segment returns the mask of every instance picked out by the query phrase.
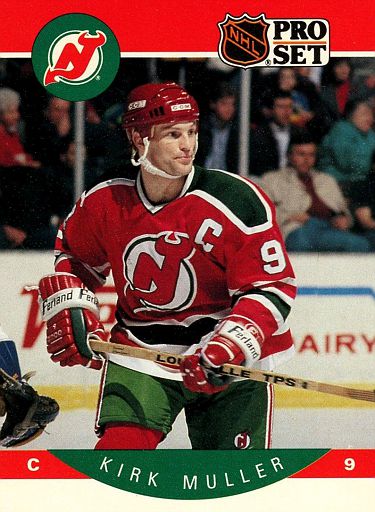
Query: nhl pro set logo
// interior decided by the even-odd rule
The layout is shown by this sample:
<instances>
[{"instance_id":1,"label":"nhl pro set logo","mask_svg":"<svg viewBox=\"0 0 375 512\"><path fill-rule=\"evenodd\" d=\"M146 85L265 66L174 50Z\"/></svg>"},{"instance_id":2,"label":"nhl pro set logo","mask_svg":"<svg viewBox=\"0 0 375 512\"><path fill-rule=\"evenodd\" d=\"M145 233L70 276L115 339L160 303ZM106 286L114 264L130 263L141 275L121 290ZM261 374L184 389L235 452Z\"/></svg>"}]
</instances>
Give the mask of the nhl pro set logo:
<instances>
[{"instance_id":1,"label":"nhl pro set logo","mask_svg":"<svg viewBox=\"0 0 375 512\"><path fill-rule=\"evenodd\" d=\"M329 62L329 25L327 21L322 19L266 19L263 13L254 18L245 13L238 17L227 14L224 20L218 23L220 38L218 49L219 56L223 62L229 65L246 69L250 67L261 66L323 66Z\"/></svg>"},{"instance_id":2,"label":"nhl pro set logo","mask_svg":"<svg viewBox=\"0 0 375 512\"><path fill-rule=\"evenodd\" d=\"M95 97L104 91L112 82L116 75L120 60L120 52L118 43L112 31L100 20L92 16L81 14L68 14L54 19L45 26L39 33L34 43L32 51L32 60L35 73L39 81L51 94L70 101L82 101Z\"/></svg>"}]
</instances>

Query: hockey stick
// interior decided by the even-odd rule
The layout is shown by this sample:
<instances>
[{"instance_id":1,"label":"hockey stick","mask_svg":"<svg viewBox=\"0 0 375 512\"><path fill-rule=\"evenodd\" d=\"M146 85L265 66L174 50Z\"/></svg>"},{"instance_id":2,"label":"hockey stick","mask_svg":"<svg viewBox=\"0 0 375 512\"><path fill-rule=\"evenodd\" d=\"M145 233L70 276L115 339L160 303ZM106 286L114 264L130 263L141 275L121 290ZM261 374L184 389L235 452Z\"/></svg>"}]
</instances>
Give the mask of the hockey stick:
<instances>
[{"instance_id":1,"label":"hockey stick","mask_svg":"<svg viewBox=\"0 0 375 512\"><path fill-rule=\"evenodd\" d=\"M320 392L368 402L375 402L375 390L365 390L350 388L342 386L308 380L278 373L262 371L231 364L225 364L217 370L217 374L238 377L255 381ZM184 357L175 354L160 352L152 350L92 339L90 342L91 349L96 352L109 353L138 358L160 363L168 364L169 366L178 367Z\"/></svg>"},{"instance_id":2,"label":"hockey stick","mask_svg":"<svg viewBox=\"0 0 375 512\"><path fill-rule=\"evenodd\" d=\"M22 388L22 386L20 382L16 379L10 375L4 370L1 367L0 369L0 377L4 379L4 381L14 385L15 386L19 388Z\"/></svg>"},{"instance_id":3,"label":"hockey stick","mask_svg":"<svg viewBox=\"0 0 375 512\"><path fill-rule=\"evenodd\" d=\"M22 388L22 383L14 377L10 375L4 370L0 367L0 378L3 378L5 382L11 383L12 384L19 388ZM35 371L31 371L26 374L22 376L22 381L26 382L37 373Z\"/></svg>"}]
</instances>

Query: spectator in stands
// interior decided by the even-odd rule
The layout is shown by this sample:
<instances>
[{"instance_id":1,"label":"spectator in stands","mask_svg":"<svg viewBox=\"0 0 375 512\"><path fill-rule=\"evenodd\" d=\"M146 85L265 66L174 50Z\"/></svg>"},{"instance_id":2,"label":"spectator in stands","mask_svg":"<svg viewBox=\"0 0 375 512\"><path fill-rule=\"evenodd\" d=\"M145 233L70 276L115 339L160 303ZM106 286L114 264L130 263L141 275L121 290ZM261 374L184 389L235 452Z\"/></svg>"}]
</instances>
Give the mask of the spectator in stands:
<instances>
[{"instance_id":1,"label":"spectator in stands","mask_svg":"<svg viewBox=\"0 0 375 512\"><path fill-rule=\"evenodd\" d=\"M372 251L375 251L375 152L374 154L372 169L367 180L364 182L363 187L358 189L358 193L352 197L352 209L356 223L356 231L366 237L370 244Z\"/></svg>"},{"instance_id":2,"label":"spectator in stands","mask_svg":"<svg viewBox=\"0 0 375 512\"><path fill-rule=\"evenodd\" d=\"M311 73L311 68L301 67L281 67L276 71L269 73L264 76L259 91L259 83L258 86L258 93L259 98L258 103L262 114L265 119L270 118L270 110L267 105L270 103L268 98L272 98L277 90L281 90L290 93L293 101L293 112L291 116L291 123L297 126L308 129L318 144L331 125L331 120L325 108L320 95L320 87L308 77Z\"/></svg>"},{"instance_id":3,"label":"spectator in stands","mask_svg":"<svg viewBox=\"0 0 375 512\"><path fill-rule=\"evenodd\" d=\"M19 133L20 114L19 110L20 102L20 97L17 92L9 88L0 88L0 249L8 249L18 247L25 247L25 243L30 243L30 248L34 248L34 241L37 247L44 245L43 238L46 234L42 225L38 224L37 216L44 206L45 198L37 195L37 183L43 179L41 166L40 162L33 159L31 155L26 152L21 141ZM48 240L52 243L52 237ZM36 215L32 214L35 209ZM31 224L35 221L35 226Z\"/></svg>"},{"instance_id":4,"label":"spectator in stands","mask_svg":"<svg viewBox=\"0 0 375 512\"><path fill-rule=\"evenodd\" d=\"M4 194L4 199L1 203L0 208L0 249L18 248L27 249L52 249L53 247L57 232L57 224L53 225L50 212L53 199L60 191L51 191L51 184L44 179L43 169L40 173L31 174L27 187L18 188L13 190L13 194Z\"/></svg>"},{"instance_id":5,"label":"spectator in stands","mask_svg":"<svg viewBox=\"0 0 375 512\"><path fill-rule=\"evenodd\" d=\"M372 57L363 57L361 58L352 58L351 60L353 67L353 87L356 92L356 97L369 101L370 104L375 105L375 59Z\"/></svg>"},{"instance_id":6,"label":"spectator in stands","mask_svg":"<svg viewBox=\"0 0 375 512\"><path fill-rule=\"evenodd\" d=\"M199 165L209 168L214 168L237 172L238 164L238 129L235 121L237 104L237 96L234 88L226 82L220 82L213 92L212 98L210 102L210 114L201 120L199 134L199 143L198 150L195 161Z\"/></svg>"},{"instance_id":7,"label":"spectator in stands","mask_svg":"<svg viewBox=\"0 0 375 512\"><path fill-rule=\"evenodd\" d=\"M279 90L290 93L293 101L293 109L292 122L298 126L304 126L312 120L317 112L323 107L320 98L318 85L310 79L311 69L315 68L301 67L293 67L283 66L274 71L266 73L260 73L258 77L256 75L252 88L256 94L256 99L252 98L253 108L260 109L264 120L270 119L270 113L268 105L270 103L269 99Z\"/></svg>"},{"instance_id":8,"label":"spectator in stands","mask_svg":"<svg viewBox=\"0 0 375 512\"><path fill-rule=\"evenodd\" d=\"M0 249L3 250L15 249L16 248L21 247L26 237L26 233L24 231L9 225L0 225Z\"/></svg>"},{"instance_id":9,"label":"spectator in stands","mask_svg":"<svg viewBox=\"0 0 375 512\"><path fill-rule=\"evenodd\" d=\"M124 106L121 101L110 106L103 114L103 122L106 124L108 132L105 155L102 166L102 172L113 172L113 175L123 170L124 162L129 160L131 156L131 152L129 144L124 143L124 133L122 119L124 112Z\"/></svg>"},{"instance_id":10,"label":"spectator in stands","mask_svg":"<svg viewBox=\"0 0 375 512\"><path fill-rule=\"evenodd\" d=\"M32 154L41 161L44 166L51 166L59 164L59 155L65 151L73 136L73 130L71 118L71 102L54 96L50 96L44 114L44 119L39 125L29 124L26 128L26 135L27 145Z\"/></svg>"},{"instance_id":11,"label":"spectator in stands","mask_svg":"<svg viewBox=\"0 0 375 512\"><path fill-rule=\"evenodd\" d=\"M298 77L298 81L302 80L302 85L305 80L309 87L309 89L311 84L315 91L319 91L321 86L321 77L323 68L318 66L313 67L305 66L299 66L294 68L296 70Z\"/></svg>"},{"instance_id":12,"label":"spectator in stands","mask_svg":"<svg viewBox=\"0 0 375 512\"><path fill-rule=\"evenodd\" d=\"M20 118L21 118L19 109L20 105L20 95L15 90L8 88L0 88L0 167L10 168L19 166L36 168L40 168L40 162L33 159L31 155L26 152L19 134Z\"/></svg>"},{"instance_id":13,"label":"spectator in stands","mask_svg":"<svg viewBox=\"0 0 375 512\"><path fill-rule=\"evenodd\" d=\"M322 141L320 148L319 165L320 169L336 178L345 193L348 197L356 193L355 189L362 186L361 184L366 180L371 169L373 154L375 150L375 133L372 127L374 120L374 115L372 110L367 102L360 100L352 100L347 103L345 110L345 119L339 121L334 124L329 132Z\"/></svg>"},{"instance_id":14,"label":"spectator in stands","mask_svg":"<svg viewBox=\"0 0 375 512\"><path fill-rule=\"evenodd\" d=\"M21 228L16 226L14 221L11 216L8 215L8 211L7 192L2 185L0 189L0 249L11 249L22 246L23 243L26 237L26 232Z\"/></svg>"},{"instance_id":15,"label":"spectator in stands","mask_svg":"<svg viewBox=\"0 0 375 512\"><path fill-rule=\"evenodd\" d=\"M326 115L327 131L331 127L333 123L343 118L346 105L349 100L360 98L360 93L353 83L353 68L351 58L339 57L337 58L331 58L329 63L323 68L321 88L320 93Z\"/></svg>"},{"instance_id":16,"label":"spectator in stands","mask_svg":"<svg viewBox=\"0 0 375 512\"><path fill-rule=\"evenodd\" d=\"M250 135L250 163L249 174L253 176L260 176L267 171L279 169L286 166L287 162L287 151L290 140L299 133L300 129L292 124L291 119L293 112L293 101L290 92L277 90L269 100L270 102L269 106L271 119L252 129Z\"/></svg>"},{"instance_id":17,"label":"spectator in stands","mask_svg":"<svg viewBox=\"0 0 375 512\"><path fill-rule=\"evenodd\" d=\"M277 216L288 250L300 252L366 252L370 251L368 241L362 236L349 232L352 222L352 218L346 204L345 198L334 178L315 169L317 145L310 134L302 134L291 140L288 151L289 166L273 172L266 173L260 183L276 205Z\"/></svg>"},{"instance_id":18,"label":"spectator in stands","mask_svg":"<svg viewBox=\"0 0 375 512\"><path fill-rule=\"evenodd\" d=\"M325 134L326 134L331 126L332 122L331 118L325 106L320 93L321 87L320 81L322 72L322 68L317 67L313 68L305 67L294 68L297 74L297 89L307 97L309 102L311 117L304 125L314 138L318 145Z\"/></svg>"},{"instance_id":19,"label":"spectator in stands","mask_svg":"<svg viewBox=\"0 0 375 512\"><path fill-rule=\"evenodd\" d=\"M21 187L14 191L11 202L5 198L0 204L0 236L0 248L6 248L17 247L25 249L53 249L58 227L70 212L77 198L74 194L74 171L76 148L75 142L71 142L63 153L59 157L59 164L52 167L41 168L38 173L29 176L28 187ZM85 188L88 189L97 179L96 175L87 174L89 170L85 168Z\"/></svg>"},{"instance_id":20,"label":"spectator in stands","mask_svg":"<svg viewBox=\"0 0 375 512\"><path fill-rule=\"evenodd\" d=\"M63 199L63 190L50 175L47 168L41 168L23 175L24 182L16 186L8 183L1 189L2 195L0 203L0 224L6 241L2 248L18 247L25 249L52 249L56 238L58 223L61 212L59 207Z\"/></svg>"},{"instance_id":21,"label":"spectator in stands","mask_svg":"<svg viewBox=\"0 0 375 512\"><path fill-rule=\"evenodd\" d=\"M14 249L22 246L23 243L26 237L26 233L21 229L15 227L8 224L4 224L0 220L0 250Z\"/></svg>"},{"instance_id":22,"label":"spectator in stands","mask_svg":"<svg viewBox=\"0 0 375 512\"><path fill-rule=\"evenodd\" d=\"M60 161L60 155L66 152L68 147L74 136L74 131L72 106L72 102L52 96L49 96L46 108L44 112L44 120L39 124L28 123L26 133L27 146L32 154L41 161L44 166L51 167L59 165ZM92 104L86 102L85 123L85 138L87 149L88 159L92 168L100 167L101 161L105 154L105 146L108 136L108 131Z\"/></svg>"},{"instance_id":23,"label":"spectator in stands","mask_svg":"<svg viewBox=\"0 0 375 512\"><path fill-rule=\"evenodd\" d=\"M111 139L111 132L106 124L102 119L92 102L86 102L85 107L85 134L86 156L86 161L92 175L101 173L104 165L108 157L108 153L113 149L113 143Z\"/></svg>"},{"instance_id":24,"label":"spectator in stands","mask_svg":"<svg viewBox=\"0 0 375 512\"><path fill-rule=\"evenodd\" d=\"M59 162L56 166L49 168L46 172L50 188L50 194L53 189L56 194L53 203L50 203L50 216L57 216L55 222L60 223L70 212L73 207L76 200L74 186L74 180L76 152L76 143L72 140L64 152L59 155ZM86 147L84 147L83 152L84 164L83 162L84 174L83 178L85 190L89 189L96 181L97 176L90 171L85 165L86 159Z\"/></svg>"},{"instance_id":25,"label":"spectator in stands","mask_svg":"<svg viewBox=\"0 0 375 512\"><path fill-rule=\"evenodd\" d=\"M312 110L312 106L308 96L307 96L306 91L302 91L299 87L298 77L296 69L292 67L281 67L276 73L276 88L282 91L289 92L293 101L293 112L291 118L292 124L303 127L314 117L314 113Z\"/></svg>"}]
</instances>

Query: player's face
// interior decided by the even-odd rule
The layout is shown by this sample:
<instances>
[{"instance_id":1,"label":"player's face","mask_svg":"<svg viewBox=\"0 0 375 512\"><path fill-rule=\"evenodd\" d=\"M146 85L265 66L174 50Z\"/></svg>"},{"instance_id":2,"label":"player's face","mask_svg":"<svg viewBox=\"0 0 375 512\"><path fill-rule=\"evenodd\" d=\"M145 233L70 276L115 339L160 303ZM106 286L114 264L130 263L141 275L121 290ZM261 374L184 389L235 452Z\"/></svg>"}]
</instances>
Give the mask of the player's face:
<instances>
[{"instance_id":1,"label":"player's face","mask_svg":"<svg viewBox=\"0 0 375 512\"><path fill-rule=\"evenodd\" d=\"M289 161L292 166L296 169L299 174L307 174L310 170L315 164L316 158L316 145L313 143L308 143L306 144L297 144L293 146L291 152L289 156Z\"/></svg>"},{"instance_id":2,"label":"player's face","mask_svg":"<svg viewBox=\"0 0 375 512\"><path fill-rule=\"evenodd\" d=\"M186 122L175 124L163 124L154 126L152 137L150 139L150 144L147 156L148 159L153 165L171 175L176 176L185 176L191 171L195 153L197 127L195 122Z\"/></svg>"}]
</instances>

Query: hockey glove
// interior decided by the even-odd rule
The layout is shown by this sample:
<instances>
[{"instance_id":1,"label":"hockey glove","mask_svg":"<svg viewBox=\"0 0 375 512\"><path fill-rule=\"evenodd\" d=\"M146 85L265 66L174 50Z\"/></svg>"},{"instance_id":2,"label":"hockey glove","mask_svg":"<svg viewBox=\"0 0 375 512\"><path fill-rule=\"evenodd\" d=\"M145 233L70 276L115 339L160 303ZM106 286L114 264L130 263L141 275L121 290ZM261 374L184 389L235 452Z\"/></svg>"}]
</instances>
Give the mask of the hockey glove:
<instances>
[{"instance_id":1,"label":"hockey glove","mask_svg":"<svg viewBox=\"0 0 375 512\"><path fill-rule=\"evenodd\" d=\"M230 363L231 364L251 366L260 358L261 350L262 336L258 328L253 324L246 322L235 316L236 321L229 319L222 322L215 331L213 335L206 344L193 355L186 356L180 366L183 377L183 381L186 388L193 392L200 392L208 394L213 394L225 390L234 378L220 375L215 372L224 364Z\"/></svg>"},{"instance_id":2,"label":"hockey glove","mask_svg":"<svg viewBox=\"0 0 375 512\"><path fill-rule=\"evenodd\" d=\"M103 326L99 320L99 312L98 301L94 294L86 288L77 276L67 273L56 273L42 278L39 283L39 289L41 300L42 319L47 322L47 350L51 355L52 361L58 363L62 366L68 366L81 365L96 369L101 369L104 360L92 351L88 342L89 337L106 338Z\"/></svg>"},{"instance_id":3,"label":"hockey glove","mask_svg":"<svg viewBox=\"0 0 375 512\"><path fill-rule=\"evenodd\" d=\"M0 446L7 447L13 447L22 445L31 441L40 435L48 424L54 420L58 414L59 410L59 406L55 400L46 396L41 396L24 380L18 381L7 374L4 370L0 369L0 401L3 405L2 415L6 414L6 418L2 426L0 433Z\"/></svg>"}]
</instances>

